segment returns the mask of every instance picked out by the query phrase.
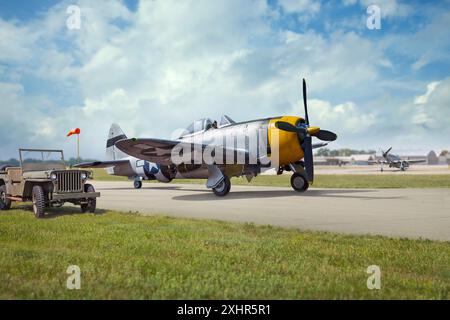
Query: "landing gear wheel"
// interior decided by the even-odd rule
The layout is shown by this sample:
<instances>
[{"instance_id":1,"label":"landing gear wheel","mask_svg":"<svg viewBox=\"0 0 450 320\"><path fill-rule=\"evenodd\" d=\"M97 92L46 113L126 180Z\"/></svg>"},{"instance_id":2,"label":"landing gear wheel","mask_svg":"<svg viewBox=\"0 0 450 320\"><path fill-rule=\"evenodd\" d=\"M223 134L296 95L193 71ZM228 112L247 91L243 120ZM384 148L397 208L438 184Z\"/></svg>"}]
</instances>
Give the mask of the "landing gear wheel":
<instances>
[{"instance_id":1,"label":"landing gear wheel","mask_svg":"<svg viewBox=\"0 0 450 320\"><path fill-rule=\"evenodd\" d=\"M141 189L142 187L142 181L137 180L135 181L134 182L134 188L137 189Z\"/></svg>"},{"instance_id":2,"label":"landing gear wheel","mask_svg":"<svg viewBox=\"0 0 450 320\"><path fill-rule=\"evenodd\" d=\"M215 195L221 197L225 196L229 193L231 188L231 184L230 180L226 175L223 180L217 187L213 188L213 191Z\"/></svg>"},{"instance_id":3,"label":"landing gear wheel","mask_svg":"<svg viewBox=\"0 0 450 320\"><path fill-rule=\"evenodd\" d=\"M6 187L5 185L1 185L0 188L0 211L7 210L9 210L11 207L11 200L7 199L6 196Z\"/></svg>"},{"instance_id":4,"label":"landing gear wheel","mask_svg":"<svg viewBox=\"0 0 450 320\"><path fill-rule=\"evenodd\" d=\"M45 196L43 188L40 186L34 186L32 190L32 194L33 210L36 218L43 218L45 214Z\"/></svg>"},{"instance_id":5,"label":"landing gear wheel","mask_svg":"<svg viewBox=\"0 0 450 320\"><path fill-rule=\"evenodd\" d=\"M90 212L91 213L95 213L96 209L96 198L88 198L87 201L88 202L80 205L82 213ZM86 184L85 187L85 191L86 193L90 193L95 192L95 188L91 185L90 184Z\"/></svg>"},{"instance_id":6,"label":"landing gear wheel","mask_svg":"<svg viewBox=\"0 0 450 320\"><path fill-rule=\"evenodd\" d=\"M306 178L302 175L298 173L294 173L291 177L291 185L294 190L298 192L305 192L309 187L309 183Z\"/></svg>"}]
</instances>

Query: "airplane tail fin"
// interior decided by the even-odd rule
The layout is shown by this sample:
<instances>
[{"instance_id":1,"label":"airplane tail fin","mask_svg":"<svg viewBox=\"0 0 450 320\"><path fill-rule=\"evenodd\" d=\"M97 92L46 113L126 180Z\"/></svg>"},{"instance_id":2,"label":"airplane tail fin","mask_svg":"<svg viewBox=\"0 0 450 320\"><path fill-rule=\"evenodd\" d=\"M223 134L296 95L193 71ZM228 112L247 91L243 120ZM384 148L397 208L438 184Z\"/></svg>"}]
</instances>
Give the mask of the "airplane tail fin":
<instances>
[{"instance_id":1,"label":"airplane tail fin","mask_svg":"<svg viewBox=\"0 0 450 320\"><path fill-rule=\"evenodd\" d=\"M115 160L119 160L127 157L128 155L124 153L117 148L116 149L115 143L121 140L126 139L127 139L127 137L122 130L119 125L114 123L111 127L107 138L106 149L106 159L110 161Z\"/></svg>"}]
</instances>

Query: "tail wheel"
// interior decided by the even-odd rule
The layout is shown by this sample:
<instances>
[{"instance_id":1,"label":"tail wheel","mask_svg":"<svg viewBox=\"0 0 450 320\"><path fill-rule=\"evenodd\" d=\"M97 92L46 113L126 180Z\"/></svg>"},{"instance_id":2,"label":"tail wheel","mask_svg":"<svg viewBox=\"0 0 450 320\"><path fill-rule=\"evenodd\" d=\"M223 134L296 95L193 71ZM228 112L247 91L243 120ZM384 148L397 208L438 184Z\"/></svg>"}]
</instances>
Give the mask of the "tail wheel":
<instances>
[{"instance_id":1,"label":"tail wheel","mask_svg":"<svg viewBox=\"0 0 450 320\"><path fill-rule=\"evenodd\" d=\"M291 185L294 190L298 192L305 192L309 187L309 183L306 178L306 177L298 173L294 173L291 177Z\"/></svg>"},{"instance_id":2,"label":"tail wheel","mask_svg":"<svg viewBox=\"0 0 450 320\"><path fill-rule=\"evenodd\" d=\"M231 188L231 184L230 179L226 176L225 175L223 180L217 187L213 188L213 191L215 195L221 197L225 196L230 192Z\"/></svg>"},{"instance_id":3,"label":"tail wheel","mask_svg":"<svg viewBox=\"0 0 450 320\"><path fill-rule=\"evenodd\" d=\"M45 196L43 188L40 186L34 186L32 190L32 194L33 210L36 218L43 218L45 214Z\"/></svg>"},{"instance_id":4,"label":"tail wheel","mask_svg":"<svg viewBox=\"0 0 450 320\"><path fill-rule=\"evenodd\" d=\"M97 202L96 198L88 198L86 203L81 204L81 209L82 213L90 212L91 213L95 213L96 209L96 202ZM90 184L86 184L85 187L85 192L87 193L91 193L95 192L95 188Z\"/></svg>"},{"instance_id":5,"label":"tail wheel","mask_svg":"<svg viewBox=\"0 0 450 320\"><path fill-rule=\"evenodd\" d=\"M137 189L141 189L142 187L142 181L137 180L135 181L134 182L134 188Z\"/></svg>"},{"instance_id":6,"label":"tail wheel","mask_svg":"<svg viewBox=\"0 0 450 320\"><path fill-rule=\"evenodd\" d=\"M1 185L0 188L0 209L1 211L5 210L9 210L11 207L11 200L7 199L6 196L6 187L5 185Z\"/></svg>"}]
</instances>

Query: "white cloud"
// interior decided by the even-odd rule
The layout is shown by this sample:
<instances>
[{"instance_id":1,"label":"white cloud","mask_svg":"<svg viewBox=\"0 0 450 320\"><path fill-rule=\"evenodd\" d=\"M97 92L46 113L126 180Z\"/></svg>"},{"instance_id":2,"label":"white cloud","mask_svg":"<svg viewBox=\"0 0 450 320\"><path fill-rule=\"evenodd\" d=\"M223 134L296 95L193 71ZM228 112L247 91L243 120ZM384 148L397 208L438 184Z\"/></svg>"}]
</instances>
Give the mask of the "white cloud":
<instances>
[{"instance_id":1,"label":"white cloud","mask_svg":"<svg viewBox=\"0 0 450 320\"><path fill-rule=\"evenodd\" d=\"M331 102L313 99L309 102L311 113L311 119L315 119L323 128L330 128L333 130L338 131L344 134L354 134L370 130L375 123L376 116L372 113L363 113L354 102L347 102L333 106Z\"/></svg>"},{"instance_id":2,"label":"white cloud","mask_svg":"<svg viewBox=\"0 0 450 320\"><path fill-rule=\"evenodd\" d=\"M320 11L320 5L321 7L320 1L308 0L280 0L278 1L283 10L287 13L316 13Z\"/></svg>"},{"instance_id":3,"label":"white cloud","mask_svg":"<svg viewBox=\"0 0 450 320\"><path fill-rule=\"evenodd\" d=\"M436 88L441 82L437 81L433 82L432 82L427 85L427 90L425 94L423 95L417 96L414 101L415 104L425 104L427 103L430 96L435 90Z\"/></svg>"},{"instance_id":4,"label":"white cloud","mask_svg":"<svg viewBox=\"0 0 450 320\"><path fill-rule=\"evenodd\" d=\"M119 122L129 136L170 137L172 130L186 126L196 118L207 117L217 118L222 114L227 114L239 121L283 114L304 115L301 100L300 77L308 79L311 117L314 124L337 132L340 137L336 145L370 147L374 137L388 139L392 131L381 132L380 128L393 127L399 135L413 137L422 134L421 129L411 126L418 121L411 116L411 108L419 108L411 102L418 93L399 101L385 95L386 89L411 88L410 82L393 80L389 82L380 75L380 68L396 68L385 53L386 44L368 39L354 32L334 31L325 35L310 30L300 33L272 28L279 18L265 2L219 1L141 1L136 12L132 12L120 1L97 2L79 1L82 12L82 25L79 31L65 29L65 2L53 7L43 19L21 24L1 21L11 33L13 44L0 54L0 63L14 58L18 67L0 70L1 74L17 72L19 77L0 85L2 105L8 105L7 116L0 118L0 133L7 143L2 152L14 155L18 146L62 147L71 155L75 154L73 141L65 138L66 131L73 127L82 127L82 156L101 158L109 125L113 122ZM20 84L21 79L29 75L50 83L52 91L42 96L27 91L27 85ZM320 9L316 2L298 1L294 3L280 2L284 10L313 13ZM429 103L435 100L440 84L427 98ZM68 102L64 99L67 94L78 96ZM429 120L431 106L421 124Z\"/></svg>"},{"instance_id":5,"label":"white cloud","mask_svg":"<svg viewBox=\"0 0 450 320\"><path fill-rule=\"evenodd\" d=\"M376 5L380 7L381 11L381 16L386 18L401 17L407 17L412 14L414 10L412 6L404 3L400 3L399 1L395 0L360 0L361 5L366 8L371 5Z\"/></svg>"},{"instance_id":6,"label":"white cloud","mask_svg":"<svg viewBox=\"0 0 450 320\"><path fill-rule=\"evenodd\" d=\"M346 6L353 5L357 3L359 1L357 0L342 0L342 3Z\"/></svg>"},{"instance_id":7,"label":"white cloud","mask_svg":"<svg viewBox=\"0 0 450 320\"><path fill-rule=\"evenodd\" d=\"M450 94L450 77L440 82L432 82L427 85L427 91L424 95L416 97L414 101L416 110L414 112L413 123L424 126L430 131L428 133L439 135L449 141L450 141Z\"/></svg>"}]
</instances>

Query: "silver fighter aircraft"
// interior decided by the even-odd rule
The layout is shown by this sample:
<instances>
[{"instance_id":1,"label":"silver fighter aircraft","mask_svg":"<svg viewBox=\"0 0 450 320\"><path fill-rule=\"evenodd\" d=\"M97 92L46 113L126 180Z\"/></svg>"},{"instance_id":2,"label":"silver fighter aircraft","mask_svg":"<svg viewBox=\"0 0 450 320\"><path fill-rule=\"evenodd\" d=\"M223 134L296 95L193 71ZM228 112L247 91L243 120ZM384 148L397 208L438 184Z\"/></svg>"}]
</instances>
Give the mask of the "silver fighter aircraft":
<instances>
[{"instance_id":1,"label":"silver fighter aircraft","mask_svg":"<svg viewBox=\"0 0 450 320\"><path fill-rule=\"evenodd\" d=\"M398 168L402 171L404 171L411 165L409 164L419 163L423 163L427 161L426 159L417 159L413 160L405 159L401 159L399 155L392 154L389 152L393 149L392 148L391 146L388 150L384 151L382 149L382 155L384 159L385 160L381 160L377 161L380 165L380 171L384 171L383 165L389 165L389 168Z\"/></svg>"},{"instance_id":2,"label":"silver fighter aircraft","mask_svg":"<svg viewBox=\"0 0 450 320\"><path fill-rule=\"evenodd\" d=\"M93 167L106 168L109 174L129 177L134 180L135 188L142 188L142 180L157 180L161 182L169 182L173 179L206 179L206 187L210 189L218 196L224 196L229 193L231 186L230 177L245 176L248 181L268 169L275 169L279 175L286 171L292 172L291 185L294 191L305 192L314 181L313 149L322 147L338 138L335 133L310 125L307 107L306 83L303 79L303 97L305 117L293 116L280 116L235 123L229 116L222 116L220 122L203 119L195 121L177 138L172 140L149 138L136 138L128 139L118 125L112 125L107 142L107 161L102 162L84 163L76 166L83 168ZM312 137L325 142L312 143Z\"/></svg>"}]
</instances>

